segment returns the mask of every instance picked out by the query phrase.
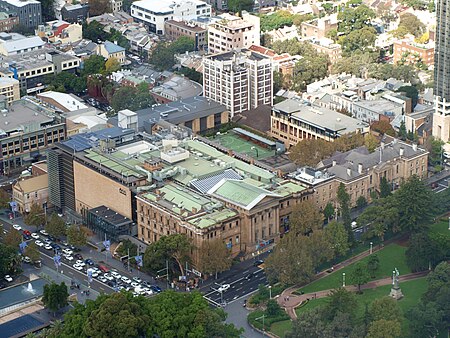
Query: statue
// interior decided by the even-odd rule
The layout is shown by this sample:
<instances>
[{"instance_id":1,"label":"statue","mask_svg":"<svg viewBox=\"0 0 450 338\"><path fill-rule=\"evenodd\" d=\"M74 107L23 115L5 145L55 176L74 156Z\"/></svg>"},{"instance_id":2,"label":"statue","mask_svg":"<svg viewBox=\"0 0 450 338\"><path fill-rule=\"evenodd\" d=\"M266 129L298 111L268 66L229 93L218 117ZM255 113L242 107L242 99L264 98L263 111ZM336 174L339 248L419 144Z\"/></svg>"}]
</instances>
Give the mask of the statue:
<instances>
[{"instance_id":1,"label":"statue","mask_svg":"<svg viewBox=\"0 0 450 338\"><path fill-rule=\"evenodd\" d=\"M397 268L395 268L394 272L393 270L392 281L392 286L390 294L390 296L397 300L401 299L403 296L402 292L399 286L399 272Z\"/></svg>"}]
</instances>

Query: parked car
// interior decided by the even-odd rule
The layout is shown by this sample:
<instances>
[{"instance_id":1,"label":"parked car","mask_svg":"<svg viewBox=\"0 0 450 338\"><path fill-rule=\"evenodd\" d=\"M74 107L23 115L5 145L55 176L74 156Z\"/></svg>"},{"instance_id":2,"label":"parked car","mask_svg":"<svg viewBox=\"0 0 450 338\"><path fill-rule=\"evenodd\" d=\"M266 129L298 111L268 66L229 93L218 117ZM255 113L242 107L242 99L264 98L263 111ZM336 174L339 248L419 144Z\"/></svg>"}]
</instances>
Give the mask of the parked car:
<instances>
[{"instance_id":1,"label":"parked car","mask_svg":"<svg viewBox=\"0 0 450 338\"><path fill-rule=\"evenodd\" d=\"M263 264L264 262L264 260L258 260L256 261L252 264L256 267L257 267Z\"/></svg>"},{"instance_id":2,"label":"parked car","mask_svg":"<svg viewBox=\"0 0 450 338\"><path fill-rule=\"evenodd\" d=\"M48 236L48 233L43 229L39 231L42 235L47 236Z\"/></svg>"},{"instance_id":3,"label":"parked car","mask_svg":"<svg viewBox=\"0 0 450 338\"><path fill-rule=\"evenodd\" d=\"M87 265L93 266L94 265L94 261L91 259L86 259L85 262Z\"/></svg>"},{"instance_id":4,"label":"parked car","mask_svg":"<svg viewBox=\"0 0 450 338\"><path fill-rule=\"evenodd\" d=\"M78 260L83 260L83 258L81 254L77 253L74 255L74 259L75 258Z\"/></svg>"},{"instance_id":5,"label":"parked car","mask_svg":"<svg viewBox=\"0 0 450 338\"><path fill-rule=\"evenodd\" d=\"M13 278L9 275L7 275L3 278L8 282L12 282L13 280Z\"/></svg>"},{"instance_id":6,"label":"parked car","mask_svg":"<svg viewBox=\"0 0 450 338\"><path fill-rule=\"evenodd\" d=\"M35 243L38 247L40 247L44 246L44 243L42 241L38 240L36 240Z\"/></svg>"},{"instance_id":7,"label":"parked car","mask_svg":"<svg viewBox=\"0 0 450 338\"><path fill-rule=\"evenodd\" d=\"M48 237L51 241L56 242L57 239L53 236L52 235L48 235Z\"/></svg>"},{"instance_id":8,"label":"parked car","mask_svg":"<svg viewBox=\"0 0 450 338\"><path fill-rule=\"evenodd\" d=\"M73 253L73 251L69 249L66 248L62 250L64 254L68 255L72 255Z\"/></svg>"},{"instance_id":9,"label":"parked car","mask_svg":"<svg viewBox=\"0 0 450 338\"><path fill-rule=\"evenodd\" d=\"M33 239L39 239L40 238L38 234L36 233L32 233L31 236Z\"/></svg>"},{"instance_id":10,"label":"parked car","mask_svg":"<svg viewBox=\"0 0 450 338\"><path fill-rule=\"evenodd\" d=\"M128 277L124 276L122 276L121 280L126 283L129 284L131 283L131 281Z\"/></svg>"},{"instance_id":11,"label":"parked car","mask_svg":"<svg viewBox=\"0 0 450 338\"><path fill-rule=\"evenodd\" d=\"M155 285L151 285L150 288L152 290L155 292L159 293L163 291L162 290L159 286Z\"/></svg>"},{"instance_id":12,"label":"parked car","mask_svg":"<svg viewBox=\"0 0 450 338\"><path fill-rule=\"evenodd\" d=\"M53 250L52 246L48 244L45 244L44 248L47 250Z\"/></svg>"},{"instance_id":13,"label":"parked car","mask_svg":"<svg viewBox=\"0 0 450 338\"><path fill-rule=\"evenodd\" d=\"M24 257L23 258L23 262L26 262L24 263L30 264L31 263L31 259L27 256L26 256Z\"/></svg>"},{"instance_id":14,"label":"parked car","mask_svg":"<svg viewBox=\"0 0 450 338\"><path fill-rule=\"evenodd\" d=\"M23 234L31 237L31 232L29 230L25 230L24 229Z\"/></svg>"},{"instance_id":15,"label":"parked car","mask_svg":"<svg viewBox=\"0 0 450 338\"><path fill-rule=\"evenodd\" d=\"M26 240L30 240L31 238L32 237L26 234L22 234L23 238Z\"/></svg>"},{"instance_id":16,"label":"parked car","mask_svg":"<svg viewBox=\"0 0 450 338\"><path fill-rule=\"evenodd\" d=\"M98 267L101 271L105 273L109 272L109 270L106 266L102 265L99 265Z\"/></svg>"},{"instance_id":17,"label":"parked car","mask_svg":"<svg viewBox=\"0 0 450 338\"><path fill-rule=\"evenodd\" d=\"M83 266L80 265L76 263L73 265L73 269L74 268L79 271L82 271L83 270Z\"/></svg>"},{"instance_id":18,"label":"parked car","mask_svg":"<svg viewBox=\"0 0 450 338\"><path fill-rule=\"evenodd\" d=\"M142 282L141 278L137 277L133 277L133 279L132 277L133 281L138 282L136 283L141 283Z\"/></svg>"},{"instance_id":19,"label":"parked car","mask_svg":"<svg viewBox=\"0 0 450 338\"><path fill-rule=\"evenodd\" d=\"M14 223L13 228L18 231L22 230L21 226L17 224L15 224Z\"/></svg>"},{"instance_id":20,"label":"parked car","mask_svg":"<svg viewBox=\"0 0 450 338\"><path fill-rule=\"evenodd\" d=\"M107 281L107 280L104 276L100 276L99 275L98 280L104 283L108 282Z\"/></svg>"}]
</instances>

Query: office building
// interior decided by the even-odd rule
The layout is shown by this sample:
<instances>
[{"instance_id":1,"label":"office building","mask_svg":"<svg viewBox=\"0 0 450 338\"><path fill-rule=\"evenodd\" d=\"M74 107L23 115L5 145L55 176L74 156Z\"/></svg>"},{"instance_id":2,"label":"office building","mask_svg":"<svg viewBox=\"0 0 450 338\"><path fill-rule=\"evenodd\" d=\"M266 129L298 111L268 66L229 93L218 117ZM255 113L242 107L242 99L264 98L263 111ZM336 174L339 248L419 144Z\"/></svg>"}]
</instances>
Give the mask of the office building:
<instances>
[{"instance_id":1,"label":"office building","mask_svg":"<svg viewBox=\"0 0 450 338\"><path fill-rule=\"evenodd\" d=\"M14 101L16 101L20 99L20 89L19 82L18 80L6 77L0 77L0 95L1 95L5 96L7 100L7 104L9 105Z\"/></svg>"},{"instance_id":2,"label":"office building","mask_svg":"<svg viewBox=\"0 0 450 338\"><path fill-rule=\"evenodd\" d=\"M135 21L144 23L148 28L150 32L160 35L165 35L165 21L174 20L188 21L201 16L211 17L211 5L199 0L144 0L133 2L131 6L131 14Z\"/></svg>"},{"instance_id":3,"label":"office building","mask_svg":"<svg viewBox=\"0 0 450 338\"><path fill-rule=\"evenodd\" d=\"M249 48L252 45L260 45L260 18L257 16L251 15L244 10L241 17L236 16L226 13L220 15L221 20L215 22L208 27L208 52L212 54L226 52L235 49Z\"/></svg>"},{"instance_id":4,"label":"office building","mask_svg":"<svg viewBox=\"0 0 450 338\"><path fill-rule=\"evenodd\" d=\"M37 36L26 37L20 34L16 33L8 33L2 32L0 35L0 54L5 56L9 56L37 50L44 48L45 43L42 39Z\"/></svg>"},{"instance_id":5,"label":"office building","mask_svg":"<svg viewBox=\"0 0 450 338\"><path fill-rule=\"evenodd\" d=\"M232 118L235 114L255 108L261 105L272 105L273 95L273 88L272 84L273 80L272 62L270 57L262 54L245 49L241 51L232 51L203 57L203 84L204 96L226 106L229 110Z\"/></svg>"},{"instance_id":6,"label":"office building","mask_svg":"<svg viewBox=\"0 0 450 338\"><path fill-rule=\"evenodd\" d=\"M201 50L205 49L207 43L206 38L206 34L207 30L194 24L182 21L170 20L165 22L165 35L168 40L173 41L177 39L182 36L185 36L194 40L195 42L195 51Z\"/></svg>"},{"instance_id":7,"label":"office building","mask_svg":"<svg viewBox=\"0 0 450 338\"><path fill-rule=\"evenodd\" d=\"M20 24L28 28L35 29L42 21L41 2L34 0L0 0L0 11L8 13L17 15L19 20Z\"/></svg>"},{"instance_id":8,"label":"office building","mask_svg":"<svg viewBox=\"0 0 450 338\"><path fill-rule=\"evenodd\" d=\"M61 10L61 14L62 20L66 21L70 23L81 23L85 21L88 17L89 15L89 4L84 3L86 4L65 5Z\"/></svg>"}]
</instances>

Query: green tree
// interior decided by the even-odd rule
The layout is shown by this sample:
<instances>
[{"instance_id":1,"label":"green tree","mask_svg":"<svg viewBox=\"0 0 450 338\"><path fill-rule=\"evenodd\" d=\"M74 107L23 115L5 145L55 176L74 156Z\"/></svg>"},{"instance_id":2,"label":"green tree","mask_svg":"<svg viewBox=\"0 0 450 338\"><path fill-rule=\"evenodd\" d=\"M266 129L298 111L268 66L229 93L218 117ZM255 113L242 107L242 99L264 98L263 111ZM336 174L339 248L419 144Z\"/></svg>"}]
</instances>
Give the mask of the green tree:
<instances>
[{"instance_id":1,"label":"green tree","mask_svg":"<svg viewBox=\"0 0 450 338\"><path fill-rule=\"evenodd\" d=\"M120 70L121 66L119 62L116 58L112 57L110 57L105 63L105 72L106 74L110 74L119 70Z\"/></svg>"},{"instance_id":2,"label":"green tree","mask_svg":"<svg viewBox=\"0 0 450 338\"><path fill-rule=\"evenodd\" d=\"M323 53L319 53L315 51L310 51L306 54L303 54L303 58L298 61L295 65L293 70L292 81L292 90L300 91L305 89L307 85L315 81L322 79L328 75L328 70L330 62L328 56Z\"/></svg>"},{"instance_id":3,"label":"green tree","mask_svg":"<svg viewBox=\"0 0 450 338\"><path fill-rule=\"evenodd\" d=\"M360 262L356 263L352 271L350 272L349 277L350 282L358 287L358 293L362 293L361 290L361 285L365 284L370 281L370 276L368 272L367 265L362 263L363 262Z\"/></svg>"},{"instance_id":4,"label":"green tree","mask_svg":"<svg viewBox=\"0 0 450 338\"><path fill-rule=\"evenodd\" d=\"M391 195L391 183L390 185L385 176L380 179L380 196L381 198L385 198Z\"/></svg>"},{"instance_id":5,"label":"green tree","mask_svg":"<svg viewBox=\"0 0 450 338\"><path fill-rule=\"evenodd\" d=\"M81 247L86 245L87 243L87 235L83 228L73 224L67 228L67 241L68 243L77 247Z\"/></svg>"},{"instance_id":6,"label":"green tree","mask_svg":"<svg viewBox=\"0 0 450 338\"><path fill-rule=\"evenodd\" d=\"M374 152L377 147L379 144L379 143L378 139L374 136L371 134L369 133L365 135L364 140L364 144L370 153Z\"/></svg>"},{"instance_id":7,"label":"green tree","mask_svg":"<svg viewBox=\"0 0 450 338\"><path fill-rule=\"evenodd\" d=\"M369 257L367 264L367 269L371 277L371 278L375 278L375 275L378 270L379 270L380 264L379 260L378 255L374 254L371 254Z\"/></svg>"},{"instance_id":8,"label":"green tree","mask_svg":"<svg viewBox=\"0 0 450 338\"><path fill-rule=\"evenodd\" d=\"M289 11L283 10L279 10L270 15L264 15L260 17L260 23L261 31L264 32L274 30L286 26L292 26L293 22L293 15Z\"/></svg>"},{"instance_id":9,"label":"green tree","mask_svg":"<svg viewBox=\"0 0 450 338\"><path fill-rule=\"evenodd\" d=\"M88 39L93 41L96 42L99 40L104 41L108 40L109 36L109 34L104 30L104 26L97 21L95 20L94 20L89 23L85 22L82 27L82 31L83 37L84 39Z\"/></svg>"},{"instance_id":10,"label":"green tree","mask_svg":"<svg viewBox=\"0 0 450 338\"><path fill-rule=\"evenodd\" d=\"M366 338L393 338L401 336L401 325L398 321L392 320L381 319L373 322L370 324Z\"/></svg>"},{"instance_id":11,"label":"green tree","mask_svg":"<svg viewBox=\"0 0 450 338\"><path fill-rule=\"evenodd\" d=\"M24 255L30 258L32 262L35 262L39 260L40 258L40 254L39 250L37 246L34 242L32 242L28 244L28 245L25 249Z\"/></svg>"},{"instance_id":12,"label":"green tree","mask_svg":"<svg viewBox=\"0 0 450 338\"><path fill-rule=\"evenodd\" d=\"M334 208L332 204L333 203L328 202L323 211L323 213L327 221L328 221L334 216L335 212Z\"/></svg>"},{"instance_id":13,"label":"green tree","mask_svg":"<svg viewBox=\"0 0 450 338\"><path fill-rule=\"evenodd\" d=\"M356 205L358 209L361 209L367 206L367 201L365 197L363 196L359 196L356 202Z\"/></svg>"},{"instance_id":14,"label":"green tree","mask_svg":"<svg viewBox=\"0 0 450 338\"><path fill-rule=\"evenodd\" d=\"M88 58L84 61L83 66L82 74L86 75L99 74L103 74L105 71L105 65L106 61L105 60L102 56L93 54Z\"/></svg>"},{"instance_id":15,"label":"green tree","mask_svg":"<svg viewBox=\"0 0 450 338\"><path fill-rule=\"evenodd\" d=\"M45 229L48 233L49 234L58 238L65 235L66 233L66 226L64 220L55 213L53 213L45 226Z\"/></svg>"},{"instance_id":16,"label":"green tree","mask_svg":"<svg viewBox=\"0 0 450 338\"><path fill-rule=\"evenodd\" d=\"M350 201L350 197L346 190L345 185L341 182L338 188L337 197L339 203L341 216L342 217L342 221L347 231L350 243L354 243L354 235L351 227L350 204L349 206Z\"/></svg>"},{"instance_id":17,"label":"green tree","mask_svg":"<svg viewBox=\"0 0 450 338\"><path fill-rule=\"evenodd\" d=\"M305 200L295 205L292 210L289 220L290 227L290 231L297 235L307 235L314 231L322 228L323 224L323 218L319 210L314 203L308 200Z\"/></svg>"},{"instance_id":18,"label":"green tree","mask_svg":"<svg viewBox=\"0 0 450 338\"><path fill-rule=\"evenodd\" d=\"M4 243L8 246L15 248L17 251L19 247L19 245L23 240L22 233L11 228L11 229L4 237Z\"/></svg>"},{"instance_id":19,"label":"green tree","mask_svg":"<svg viewBox=\"0 0 450 338\"><path fill-rule=\"evenodd\" d=\"M439 164L442 164L442 159L443 147L444 143L442 140L435 138L431 135L426 141L426 147L427 149L430 153L428 159L430 165L435 166Z\"/></svg>"},{"instance_id":20,"label":"green tree","mask_svg":"<svg viewBox=\"0 0 450 338\"><path fill-rule=\"evenodd\" d=\"M149 107L155 102L149 91L148 83L142 82L137 87L137 88L126 86L121 87L115 90L110 103L115 112L125 109L129 109L133 111L144 109Z\"/></svg>"},{"instance_id":21,"label":"green tree","mask_svg":"<svg viewBox=\"0 0 450 338\"><path fill-rule=\"evenodd\" d=\"M55 18L55 14L54 10L55 6L56 5L55 0L40 0L41 6L42 18L44 22L52 20L56 19Z\"/></svg>"},{"instance_id":22,"label":"green tree","mask_svg":"<svg viewBox=\"0 0 450 338\"><path fill-rule=\"evenodd\" d=\"M345 255L348 251L350 246L348 240L348 234L343 224L338 222L333 221L328 224L325 229L326 234L329 242L334 251L334 256L341 256Z\"/></svg>"},{"instance_id":23,"label":"green tree","mask_svg":"<svg viewBox=\"0 0 450 338\"><path fill-rule=\"evenodd\" d=\"M0 276L3 276L7 274L12 274L16 271L20 269L21 260L18 254L18 246L14 247L0 243Z\"/></svg>"},{"instance_id":24,"label":"green tree","mask_svg":"<svg viewBox=\"0 0 450 338\"><path fill-rule=\"evenodd\" d=\"M174 55L191 51L195 51L195 40L185 36L183 36L171 43L163 42L158 43L152 53L150 57L149 62L153 65L159 70L168 70L172 68L175 64Z\"/></svg>"},{"instance_id":25,"label":"green tree","mask_svg":"<svg viewBox=\"0 0 450 338\"><path fill-rule=\"evenodd\" d=\"M413 109L415 108L418 102L419 97L419 93L418 89L414 86L402 86L396 90L398 91L396 92L402 93L407 97L411 99ZM401 134L406 133L406 126L404 126L404 130ZM404 121L401 122L403 122L403 126L404 125Z\"/></svg>"},{"instance_id":26,"label":"green tree","mask_svg":"<svg viewBox=\"0 0 450 338\"><path fill-rule=\"evenodd\" d=\"M428 234L424 232L414 234L410 237L409 241L409 245L406 251L406 257L408 265L413 272L422 271L426 270L431 265L433 266L442 259L441 253L436 251L433 244L434 244Z\"/></svg>"},{"instance_id":27,"label":"green tree","mask_svg":"<svg viewBox=\"0 0 450 338\"><path fill-rule=\"evenodd\" d=\"M50 284L44 285L44 291L42 300L46 308L47 308L54 313L60 309L68 305L68 296L69 296L68 292L67 287L63 281L59 285L53 282Z\"/></svg>"},{"instance_id":28,"label":"green tree","mask_svg":"<svg viewBox=\"0 0 450 338\"><path fill-rule=\"evenodd\" d=\"M0 208L8 208L10 200L11 200L9 195L4 189L0 188Z\"/></svg>"},{"instance_id":29,"label":"green tree","mask_svg":"<svg viewBox=\"0 0 450 338\"><path fill-rule=\"evenodd\" d=\"M38 228L44 225L45 221L45 215L43 210L41 206L34 202L30 205L30 209L28 213L24 215L24 222L28 225Z\"/></svg>"},{"instance_id":30,"label":"green tree","mask_svg":"<svg viewBox=\"0 0 450 338\"><path fill-rule=\"evenodd\" d=\"M228 0L228 7L229 11L234 13L241 12L244 10L250 12L254 11L253 10L254 4L253 0Z\"/></svg>"},{"instance_id":31,"label":"green tree","mask_svg":"<svg viewBox=\"0 0 450 338\"><path fill-rule=\"evenodd\" d=\"M336 317L337 313L341 312L349 314L354 320L357 307L357 302L356 297L353 293L348 291L344 288L337 288L339 289L332 290L329 297L328 296L328 301L324 309L326 317L329 321Z\"/></svg>"},{"instance_id":32,"label":"green tree","mask_svg":"<svg viewBox=\"0 0 450 338\"><path fill-rule=\"evenodd\" d=\"M408 33L412 34L417 37L419 37L424 33L426 28L424 24L413 14L409 13L404 14L400 16L399 28L401 27L407 31Z\"/></svg>"},{"instance_id":33,"label":"green tree","mask_svg":"<svg viewBox=\"0 0 450 338\"><path fill-rule=\"evenodd\" d=\"M278 71L274 71L273 74L273 93L276 94L279 90L283 88L283 75L282 73Z\"/></svg>"},{"instance_id":34,"label":"green tree","mask_svg":"<svg viewBox=\"0 0 450 338\"><path fill-rule=\"evenodd\" d=\"M178 266L181 275L185 275L184 267L185 263L189 261L189 256L192 246L190 240L183 234L172 234L174 235L163 236L156 242L151 243L147 248L144 255L144 265L151 270L157 270L165 265L165 261L173 259Z\"/></svg>"},{"instance_id":35,"label":"green tree","mask_svg":"<svg viewBox=\"0 0 450 338\"><path fill-rule=\"evenodd\" d=\"M360 5L355 9L348 7L344 8L338 15L339 23L339 31L345 33L343 34L348 34L353 31L362 29L370 26L371 19L374 19L376 16L375 12L366 5Z\"/></svg>"},{"instance_id":36,"label":"green tree","mask_svg":"<svg viewBox=\"0 0 450 338\"><path fill-rule=\"evenodd\" d=\"M430 302L425 304L420 302L419 305L414 307L407 312L406 316L409 320L411 333L411 336L415 338L432 337L436 337L440 329L442 329L443 323L443 313L435 302Z\"/></svg>"},{"instance_id":37,"label":"green tree","mask_svg":"<svg viewBox=\"0 0 450 338\"><path fill-rule=\"evenodd\" d=\"M277 316L283 313L283 311L276 300L272 299L269 299L266 306L266 311L267 315L272 316Z\"/></svg>"},{"instance_id":38,"label":"green tree","mask_svg":"<svg viewBox=\"0 0 450 338\"><path fill-rule=\"evenodd\" d=\"M298 164L309 166L316 166L319 162L325 158L329 157L334 151L334 147L331 143L321 139L304 139L299 142L294 147L290 148L290 152L289 156L291 160Z\"/></svg>"},{"instance_id":39,"label":"green tree","mask_svg":"<svg viewBox=\"0 0 450 338\"><path fill-rule=\"evenodd\" d=\"M404 120L402 120L399 127L398 136L401 140L405 141L407 138L407 133L406 126Z\"/></svg>"},{"instance_id":40,"label":"green tree","mask_svg":"<svg viewBox=\"0 0 450 338\"><path fill-rule=\"evenodd\" d=\"M200 249L199 255L200 259L200 271L207 274L215 275L217 279L217 274L224 271L228 270L231 266L232 262L230 251L226 246L224 242L220 239L214 239L216 240L207 241L203 243Z\"/></svg>"},{"instance_id":41,"label":"green tree","mask_svg":"<svg viewBox=\"0 0 450 338\"><path fill-rule=\"evenodd\" d=\"M384 320L392 320L396 321L400 323L403 319L402 312L396 300L388 296L386 296L381 298L375 299L371 304L369 309L369 313L373 321Z\"/></svg>"},{"instance_id":42,"label":"green tree","mask_svg":"<svg viewBox=\"0 0 450 338\"><path fill-rule=\"evenodd\" d=\"M427 278L428 286L428 290L424 295L422 299L426 302L434 301L438 300L438 296L441 289L449 286L450 280L450 264L444 261L438 264L434 270L429 274Z\"/></svg>"},{"instance_id":43,"label":"green tree","mask_svg":"<svg viewBox=\"0 0 450 338\"><path fill-rule=\"evenodd\" d=\"M365 27L358 30L352 31L338 39L339 43L342 47L343 54L347 56L357 51L361 52L365 52L368 48L373 46L377 37L375 29L372 27Z\"/></svg>"},{"instance_id":44,"label":"green tree","mask_svg":"<svg viewBox=\"0 0 450 338\"><path fill-rule=\"evenodd\" d=\"M111 30L110 28L109 36L107 40L111 41L124 48L128 50L130 48L130 44L128 40L125 36L123 36L121 32L116 30L112 28Z\"/></svg>"},{"instance_id":45,"label":"green tree","mask_svg":"<svg viewBox=\"0 0 450 338\"><path fill-rule=\"evenodd\" d=\"M121 243L118 247L117 249L116 249L120 256L124 256L128 255L131 257L133 257L137 255L138 254L137 252L138 248L137 245L128 239L124 239L126 240L121 241Z\"/></svg>"}]
</instances>

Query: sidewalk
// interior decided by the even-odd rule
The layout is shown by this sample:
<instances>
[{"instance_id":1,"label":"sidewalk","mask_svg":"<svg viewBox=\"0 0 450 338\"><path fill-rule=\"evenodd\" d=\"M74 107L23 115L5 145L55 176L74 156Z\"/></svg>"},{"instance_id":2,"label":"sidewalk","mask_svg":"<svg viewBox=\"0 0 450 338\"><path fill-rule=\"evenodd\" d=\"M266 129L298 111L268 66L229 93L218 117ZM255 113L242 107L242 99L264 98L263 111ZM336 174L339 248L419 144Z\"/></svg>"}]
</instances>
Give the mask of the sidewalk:
<instances>
[{"instance_id":1,"label":"sidewalk","mask_svg":"<svg viewBox=\"0 0 450 338\"><path fill-rule=\"evenodd\" d=\"M277 300L280 306L284 307L291 319L295 320L297 317L295 310L301 303L307 300L328 297L333 289L324 290L316 292L300 295L295 295L291 293L286 293L284 292L290 289L286 289ZM392 283L392 277L387 277L385 278L369 282L361 286L361 290L364 290L376 288L380 286L388 285ZM406 281L415 279L423 277L427 275L430 271L422 271L420 272L412 273L400 276L399 277L399 281ZM345 286L345 289L352 292L358 292L358 287L353 285Z\"/></svg>"}]
</instances>

